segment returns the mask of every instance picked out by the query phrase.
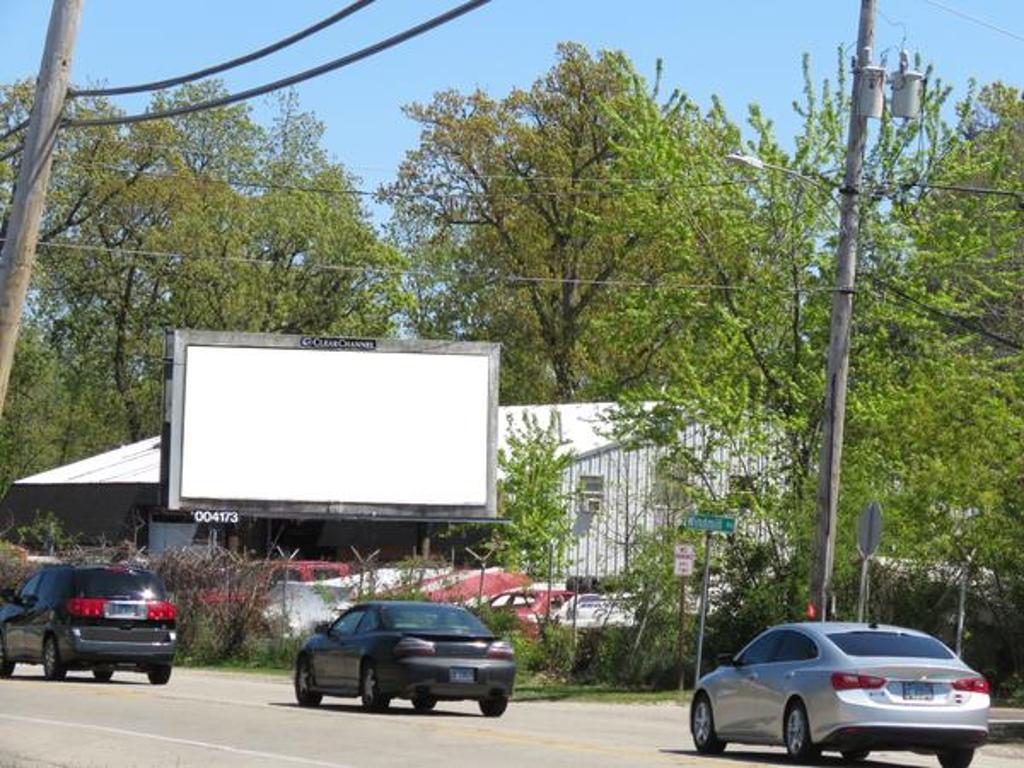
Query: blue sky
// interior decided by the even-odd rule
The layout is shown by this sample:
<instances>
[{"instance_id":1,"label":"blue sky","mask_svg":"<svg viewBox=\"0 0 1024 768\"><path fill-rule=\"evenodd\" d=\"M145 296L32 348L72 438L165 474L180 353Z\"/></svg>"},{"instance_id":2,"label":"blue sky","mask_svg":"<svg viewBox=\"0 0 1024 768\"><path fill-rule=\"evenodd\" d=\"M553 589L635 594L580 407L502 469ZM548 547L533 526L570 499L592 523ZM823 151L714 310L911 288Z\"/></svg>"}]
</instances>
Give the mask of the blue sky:
<instances>
[{"instance_id":1,"label":"blue sky","mask_svg":"<svg viewBox=\"0 0 1024 768\"><path fill-rule=\"evenodd\" d=\"M495 95L529 84L552 65L557 42L572 39L593 49L610 48L625 50L641 72L651 76L658 57L665 62L665 86L679 88L704 105L717 93L737 120L750 102L758 102L786 140L797 127L790 103L801 94L800 56L808 51L818 76L834 76L837 46L854 43L859 1L851 0L494 0L490 5L425 36L356 65L296 87L302 104L327 124L325 143L332 155L373 186L389 178L406 150L416 145L418 129L400 113L401 104L428 100L436 90L451 87L466 91L480 86ZM133 0L86 0L72 73L76 83L124 84L166 77L238 55L302 28L341 7L348 0L174 0L168 3ZM969 77L1021 86L1024 55L1024 0L879 0L878 50L890 49L890 63L902 42L936 65L936 73L962 94ZM460 0L379 0L370 7L310 40L225 76L229 90L250 87L331 59L398 31L456 4ZM0 82L36 74L51 4L46 0L0 0L0 26L6 39L0 59ZM944 11L939 4L963 11L1017 35L1003 34ZM145 103L134 97L119 100L127 109L138 109ZM266 100L253 103L258 119L269 114Z\"/></svg>"}]
</instances>

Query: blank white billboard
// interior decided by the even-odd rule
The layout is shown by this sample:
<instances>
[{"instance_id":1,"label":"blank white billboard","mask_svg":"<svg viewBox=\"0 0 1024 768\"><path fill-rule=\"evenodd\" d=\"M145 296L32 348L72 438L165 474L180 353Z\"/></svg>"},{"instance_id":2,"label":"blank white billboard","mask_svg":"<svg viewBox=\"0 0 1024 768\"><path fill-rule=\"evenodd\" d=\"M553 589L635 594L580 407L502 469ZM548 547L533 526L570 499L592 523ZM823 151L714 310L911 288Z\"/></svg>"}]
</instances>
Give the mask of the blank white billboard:
<instances>
[{"instance_id":1,"label":"blank white billboard","mask_svg":"<svg viewBox=\"0 0 1024 768\"><path fill-rule=\"evenodd\" d=\"M252 336L250 345L237 343L247 337L231 333L226 344L201 343L205 334L179 331L176 339L169 472L169 508L250 506L270 513L297 505L310 511L430 516L431 510L464 511L476 517L493 515L497 353L495 345L357 341L303 337L272 337L274 346L258 345L268 337Z\"/></svg>"}]
</instances>

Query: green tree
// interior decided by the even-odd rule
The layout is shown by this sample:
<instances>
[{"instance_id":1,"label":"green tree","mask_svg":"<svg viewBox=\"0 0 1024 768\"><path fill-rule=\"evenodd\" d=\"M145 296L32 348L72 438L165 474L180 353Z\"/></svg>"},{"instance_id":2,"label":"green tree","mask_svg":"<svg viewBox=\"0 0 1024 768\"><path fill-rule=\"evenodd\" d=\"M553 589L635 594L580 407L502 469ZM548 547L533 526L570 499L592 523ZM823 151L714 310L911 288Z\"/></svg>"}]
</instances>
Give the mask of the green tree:
<instances>
[{"instance_id":1,"label":"green tree","mask_svg":"<svg viewBox=\"0 0 1024 768\"><path fill-rule=\"evenodd\" d=\"M354 190L356 180L341 166L330 161L321 145L323 125L285 94L271 126L256 124L247 106L235 106L121 128L66 129L58 145L30 301L25 314L26 337L15 363L16 390L0 433L0 442L16 447L0 456L0 491L15 476L157 433L161 416L163 329L177 327L285 333L299 332L380 336L397 332L401 315L411 306L401 278L406 260L379 240ZM221 85L207 82L154 98L155 109L221 95ZM0 115L11 125L24 113L29 90L20 84L0 91ZM103 100L71 105L76 116L116 113ZM10 163L1 165L0 192L10 194Z\"/></svg>"},{"instance_id":2,"label":"green tree","mask_svg":"<svg viewBox=\"0 0 1024 768\"><path fill-rule=\"evenodd\" d=\"M503 476L499 484L500 516L508 522L496 530L493 541L506 567L524 571L546 579L550 566L558 573L563 572L572 535L570 510L573 494L565 488L564 473L572 461L572 453L564 449L554 417L547 426L541 426L536 417L526 414L519 425L509 418L509 433L506 447L499 452L499 467Z\"/></svg>"},{"instance_id":3,"label":"green tree","mask_svg":"<svg viewBox=\"0 0 1024 768\"><path fill-rule=\"evenodd\" d=\"M615 313L612 284L620 280L642 280L659 271L663 252L656 243L624 225L622 190L611 172L620 129L607 110L631 107L623 98L633 90L632 75L621 54L605 52L592 57L581 45L561 44L554 67L527 90L517 88L500 100L480 91L468 94L444 90L428 104L412 104L405 112L421 126L420 146L406 154L397 181L382 192L395 208L395 236L420 270L412 282L418 301L411 323L420 336L503 339L503 402L550 402L602 396L601 381L633 375L644 362L605 345L595 319ZM657 93L645 94L652 103Z\"/></svg>"}]
</instances>

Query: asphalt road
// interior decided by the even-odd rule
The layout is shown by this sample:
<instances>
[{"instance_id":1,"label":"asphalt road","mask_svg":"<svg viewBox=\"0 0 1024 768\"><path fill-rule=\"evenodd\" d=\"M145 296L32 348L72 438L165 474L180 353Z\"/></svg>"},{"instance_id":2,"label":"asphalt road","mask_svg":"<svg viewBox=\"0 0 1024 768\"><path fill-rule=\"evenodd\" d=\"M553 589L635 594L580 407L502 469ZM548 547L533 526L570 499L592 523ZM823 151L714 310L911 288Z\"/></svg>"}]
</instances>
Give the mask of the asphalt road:
<instances>
[{"instance_id":1,"label":"asphalt road","mask_svg":"<svg viewBox=\"0 0 1024 768\"><path fill-rule=\"evenodd\" d=\"M19 766L67 766L97 768L133 766L320 766L324 768L368 768L402 766L458 768L479 764L489 768L643 766L789 766L780 751L730 747L723 759L696 756L685 725L686 709L670 705L615 705L572 703L513 703L502 719L483 719L473 703L441 704L436 712L423 716L401 701L387 714L365 714L350 700L327 700L317 711L296 708L288 679L176 669L168 687L151 687L141 675L121 673L109 684L95 683L90 676L74 672L65 683L47 683L34 667L19 667L15 679L0 681L0 768ZM1024 758L1024 748L994 744L981 751L973 764L979 768L1019 768ZM939 766L933 757L892 753L873 755L867 766ZM825 758L821 764L840 767L840 760Z\"/></svg>"}]
</instances>

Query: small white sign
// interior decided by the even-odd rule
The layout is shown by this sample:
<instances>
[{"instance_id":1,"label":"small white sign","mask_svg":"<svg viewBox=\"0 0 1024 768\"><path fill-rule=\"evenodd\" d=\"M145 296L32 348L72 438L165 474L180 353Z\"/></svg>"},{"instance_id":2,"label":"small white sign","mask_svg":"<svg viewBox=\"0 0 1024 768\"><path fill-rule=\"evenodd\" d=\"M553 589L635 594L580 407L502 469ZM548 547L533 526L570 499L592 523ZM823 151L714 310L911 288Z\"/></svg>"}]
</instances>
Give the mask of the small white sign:
<instances>
[{"instance_id":1,"label":"small white sign","mask_svg":"<svg viewBox=\"0 0 1024 768\"><path fill-rule=\"evenodd\" d=\"M689 576L693 573L695 561L695 550L692 545L684 544L676 544L674 550L674 571L676 576Z\"/></svg>"}]
</instances>

